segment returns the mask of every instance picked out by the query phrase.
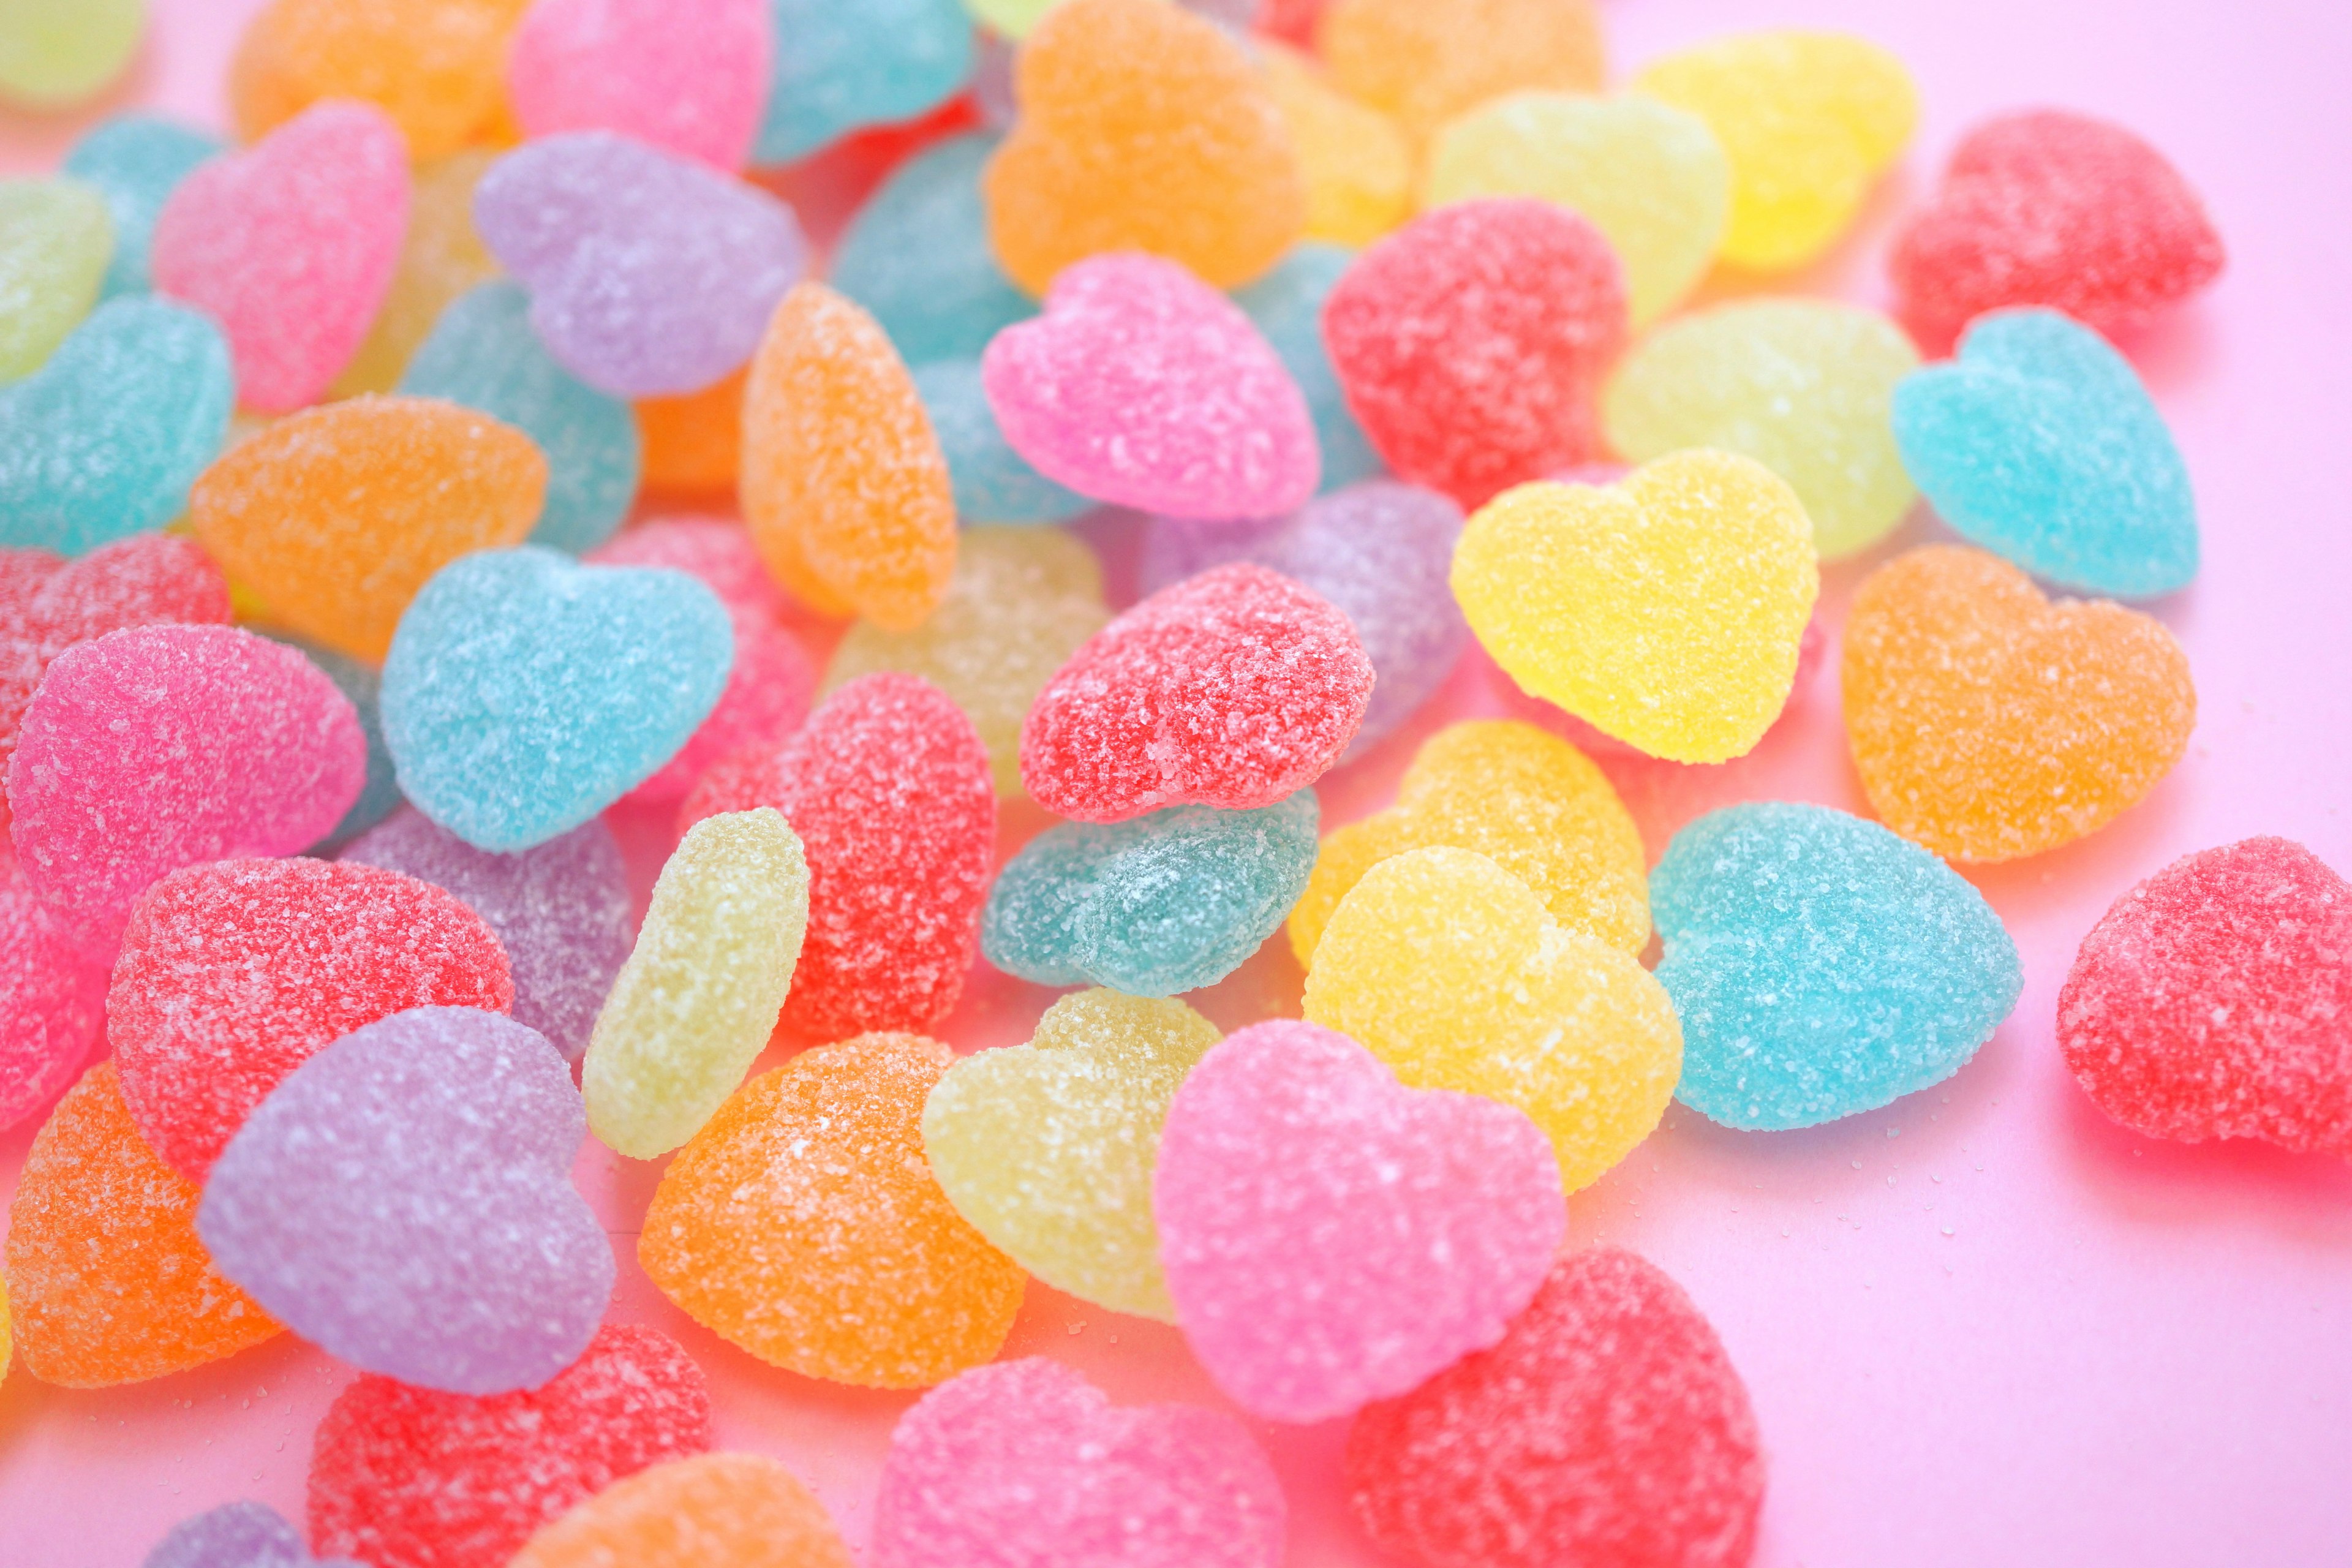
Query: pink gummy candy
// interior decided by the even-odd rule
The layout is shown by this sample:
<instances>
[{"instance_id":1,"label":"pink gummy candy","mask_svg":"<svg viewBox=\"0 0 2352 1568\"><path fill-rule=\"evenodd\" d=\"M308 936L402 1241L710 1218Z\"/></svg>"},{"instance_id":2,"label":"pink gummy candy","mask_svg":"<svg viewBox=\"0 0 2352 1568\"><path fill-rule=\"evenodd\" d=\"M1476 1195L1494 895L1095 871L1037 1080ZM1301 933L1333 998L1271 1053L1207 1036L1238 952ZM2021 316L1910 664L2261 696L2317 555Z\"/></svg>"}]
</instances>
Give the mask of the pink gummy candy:
<instances>
[{"instance_id":1,"label":"pink gummy candy","mask_svg":"<svg viewBox=\"0 0 2352 1568\"><path fill-rule=\"evenodd\" d=\"M732 614L772 621L783 616L789 605L751 542L748 529L739 521L709 518L682 517L651 520L628 528L585 557L593 564L669 568L684 571L703 582Z\"/></svg>"},{"instance_id":2,"label":"pink gummy candy","mask_svg":"<svg viewBox=\"0 0 2352 1568\"><path fill-rule=\"evenodd\" d=\"M669 152L731 171L743 166L766 106L774 47L771 0L541 0L527 11L508 48L508 101L528 138L590 129L617 132Z\"/></svg>"},{"instance_id":3,"label":"pink gummy candy","mask_svg":"<svg viewBox=\"0 0 2352 1568\"><path fill-rule=\"evenodd\" d=\"M1074 263L1055 278L1041 317L1006 328L991 340L982 356L983 390L1006 441L1038 471L1089 498L1188 519L1258 517L1292 510L1313 496L1320 478L1320 451L1307 403L1278 355L1240 308L1172 261L1139 253L1112 253Z\"/></svg>"},{"instance_id":4,"label":"pink gummy candy","mask_svg":"<svg viewBox=\"0 0 2352 1568\"><path fill-rule=\"evenodd\" d=\"M1182 1081L1167 1115L1153 1182L1153 1208L1169 1289L1191 1347L1219 1387L1245 1409L1272 1419L1308 1423L1350 1413L1370 1400L1404 1393L1469 1352L1494 1344L1542 1282L1567 1232L1567 1211L1557 1162L1546 1136L1520 1111L1473 1094L1404 1089L1384 1064L1348 1037L1302 1021L1275 1020L1244 1028L1210 1051Z\"/></svg>"},{"instance_id":5,"label":"pink gummy candy","mask_svg":"<svg viewBox=\"0 0 2352 1568\"><path fill-rule=\"evenodd\" d=\"M1024 721L1019 756L1024 786L1048 810L1082 822L1116 823L1163 806L1197 803L1234 809L1265 807L1315 782L1344 752L1363 718L1372 689L1373 668L1344 614L1290 579L1259 566L1237 563L1182 581L1132 607L1079 648L1051 679Z\"/></svg>"},{"instance_id":6,"label":"pink gummy candy","mask_svg":"<svg viewBox=\"0 0 2352 1568\"><path fill-rule=\"evenodd\" d=\"M57 932L41 905L21 882L0 887L0 1130L8 1127L41 1107L76 1078L103 1024L108 973L106 965L79 952Z\"/></svg>"}]
</instances>

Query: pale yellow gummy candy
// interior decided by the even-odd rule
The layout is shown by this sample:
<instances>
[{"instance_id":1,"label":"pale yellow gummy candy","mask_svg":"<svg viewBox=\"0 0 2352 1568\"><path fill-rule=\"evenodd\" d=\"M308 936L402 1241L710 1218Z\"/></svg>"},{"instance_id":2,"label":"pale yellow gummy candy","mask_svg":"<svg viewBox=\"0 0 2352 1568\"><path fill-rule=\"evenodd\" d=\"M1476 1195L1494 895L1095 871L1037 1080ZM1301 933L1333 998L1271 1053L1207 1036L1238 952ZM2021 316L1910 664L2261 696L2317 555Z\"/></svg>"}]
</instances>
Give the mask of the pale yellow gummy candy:
<instances>
[{"instance_id":1,"label":"pale yellow gummy candy","mask_svg":"<svg viewBox=\"0 0 2352 1568\"><path fill-rule=\"evenodd\" d=\"M0 93L38 107L58 107L86 100L107 87L128 65L145 26L146 0L0 0Z\"/></svg>"},{"instance_id":2,"label":"pale yellow gummy candy","mask_svg":"<svg viewBox=\"0 0 2352 1568\"><path fill-rule=\"evenodd\" d=\"M1256 50L1270 92L1287 126L1307 190L1307 215L1301 238L1361 247L1400 226L1411 205L1412 155L1402 130L1386 115L1336 90L1311 58L1269 40L1260 40Z\"/></svg>"},{"instance_id":3,"label":"pale yellow gummy candy","mask_svg":"<svg viewBox=\"0 0 2352 1568\"><path fill-rule=\"evenodd\" d=\"M499 154L488 149L471 149L419 166L414 171L409 224L396 270L367 338L332 388L336 397L392 391L444 310L457 296L498 275L499 267L473 228L470 207L475 185Z\"/></svg>"},{"instance_id":4,"label":"pale yellow gummy candy","mask_svg":"<svg viewBox=\"0 0 2352 1568\"><path fill-rule=\"evenodd\" d=\"M112 221L103 196L93 187L68 178L0 179L0 381L14 381L36 372L92 308L111 258L114 240Z\"/></svg>"},{"instance_id":5,"label":"pale yellow gummy candy","mask_svg":"<svg viewBox=\"0 0 2352 1568\"><path fill-rule=\"evenodd\" d=\"M809 873L800 840L777 810L764 807L709 817L692 826L664 867L635 946L597 1018L582 1069L590 1127L604 1144L631 1158L652 1159L686 1143L735 1090L771 1036L796 965L808 918Z\"/></svg>"},{"instance_id":6,"label":"pale yellow gummy candy","mask_svg":"<svg viewBox=\"0 0 2352 1568\"><path fill-rule=\"evenodd\" d=\"M1060 0L964 0L965 9L975 18L1007 37L1017 40L1024 37Z\"/></svg>"},{"instance_id":7,"label":"pale yellow gummy candy","mask_svg":"<svg viewBox=\"0 0 2352 1568\"><path fill-rule=\"evenodd\" d=\"M1662 985L1627 952L1560 927L1529 889L1485 855L1439 846L1391 858L1371 868L1335 910L1306 977L1304 1016L1361 1042L1412 1087L1471 1091L1518 1108L1552 1141L1567 1191L1588 1186L1655 1128L1678 1081L1683 1047L1679 1022Z\"/></svg>"}]
</instances>

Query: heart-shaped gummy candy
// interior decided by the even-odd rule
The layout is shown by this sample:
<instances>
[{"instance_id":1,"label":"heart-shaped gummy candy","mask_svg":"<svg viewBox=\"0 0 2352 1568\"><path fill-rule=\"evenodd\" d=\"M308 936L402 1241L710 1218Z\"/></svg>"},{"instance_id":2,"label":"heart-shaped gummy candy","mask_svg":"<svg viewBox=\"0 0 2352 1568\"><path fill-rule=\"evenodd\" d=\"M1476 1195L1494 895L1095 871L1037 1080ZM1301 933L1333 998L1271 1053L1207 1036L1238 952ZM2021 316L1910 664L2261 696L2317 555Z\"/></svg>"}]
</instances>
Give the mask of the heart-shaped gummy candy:
<instances>
[{"instance_id":1,"label":"heart-shaped gummy candy","mask_svg":"<svg viewBox=\"0 0 2352 1568\"><path fill-rule=\"evenodd\" d=\"M33 374L86 317L98 298L114 243L113 227L102 192L75 178L15 178L0 184L0 279L5 279L10 306L0 321L0 383Z\"/></svg>"},{"instance_id":2,"label":"heart-shaped gummy candy","mask_svg":"<svg viewBox=\"0 0 2352 1568\"><path fill-rule=\"evenodd\" d=\"M823 1503L782 1465L763 1456L720 1452L669 1461L614 1483L538 1531L505 1568L708 1568L722 1564L761 1568L853 1568L853 1561Z\"/></svg>"},{"instance_id":3,"label":"heart-shaped gummy candy","mask_svg":"<svg viewBox=\"0 0 2352 1568\"><path fill-rule=\"evenodd\" d=\"M20 880L0 885L0 1128L9 1127L46 1103L77 1074L105 1022L108 971L104 963L77 950L58 932L45 910Z\"/></svg>"},{"instance_id":4,"label":"heart-shaped gummy candy","mask_svg":"<svg viewBox=\"0 0 2352 1568\"><path fill-rule=\"evenodd\" d=\"M621 132L661 150L730 171L742 167L767 100L775 44L772 0L542 0L526 9L507 49L507 100L527 139L592 129Z\"/></svg>"},{"instance_id":5,"label":"heart-shaped gummy candy","mask_svg":"<svg viewBox=\"0 0 2352 1568\"><path fill-rule=\"evenodd\" d=\"M364 1568L350 1558L313 1559L298 1531L272 1508L255 1501L229 1502L179 1522L144 1559L141 1568Z\"/></svg>"}]
</instances>

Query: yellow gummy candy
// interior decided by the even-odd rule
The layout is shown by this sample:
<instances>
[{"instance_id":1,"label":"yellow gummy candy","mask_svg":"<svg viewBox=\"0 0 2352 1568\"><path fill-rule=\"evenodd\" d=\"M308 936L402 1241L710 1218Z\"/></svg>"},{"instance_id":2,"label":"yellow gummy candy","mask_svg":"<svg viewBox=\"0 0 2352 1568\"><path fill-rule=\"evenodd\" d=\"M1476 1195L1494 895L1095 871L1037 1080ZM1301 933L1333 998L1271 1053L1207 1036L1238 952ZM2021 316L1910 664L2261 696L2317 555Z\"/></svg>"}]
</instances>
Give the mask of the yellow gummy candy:
<instances>
[{"instance_id":1,"label":"yellow gummy candy","mask_svg":"<svg viewBox=\"0 0 2352 1568\"><path fill-rule=\"evenodd\" d=\"M0 93L39 108L60 107L89 98L109 85L127 66L139 43L145 23L146 0L0 0Z\"/></svg>"},{"instance_id":2,"label":"yellow gummy candy","mask_svg":"<svg viewBox=\"0 0 2352 1568\"><path fill-rule=\"evenodd\" d=\"M635 946L597 1018L582 1069L590 1127L604 1144L631 1158L652 1159L687 1143L736 1089L770 1037L789 988L807 925L810 875L800 840L777 810L761 808L706 817L688 831L660 873Z\"/></svg>"},{"instance_id":3,"label":"yellow gummy candy","mask_svg":"<svg viewBox=\"0 0 2352 1568\"><path fill-rule=\"evenodd\" d=\"M1307 1020L1349 1035L1381 1058L1408 1086L1478 1093L1523 1110L1551 1139L1568 1191L1588 1186L1654 1129L1679 1079L1682 1051L1680 1024L1662 986L1625 952L1559 926L1532 890L1483 854L1441 846L1395 856L1372 868L1334 910L1307 974L1304 1012Z\"/></svg>"},{"instance_id":4,"label":"yellow gummy candy","mask_svg":"<svg viewBox=\"0 0 2352 1568\"><path fill-rule=\"evenodd\" d=\"M1160 1266L1150 1194L1160 1131L1172 1097L1190 1069L1221 1038L1217 1028L1180 1000L1138 998L1098 988L1063 997L1045 1012L1028 1044L982 1052L959 1061L930 1092L923 1118L924 1148L933 1173L955 1207L989 1242L1047 1284L1104 1308L1173 1321L1174 1314Z\"/></svg>"},{"instance_id":5,"label":"yellow gummy candy","mask_svg":"<svg viewBox=\"0 0 2352 1568\"><path fill-rule=\"evenodd\" d=\"M0 382L19 379L37 370L91 310L113 253L113 225L103 196L90 186L65 178L0 179Z\"/></svg>"},{"instance_id":6,"label":"yellow gummy candy","mask_svg":"<svg viewBox=\"0 0 2352 1568\"><path fill-rule=\"evenodd\" d=\"M1020 40L1062 0L964 0L965 8L974 18L1009 38Z\"/></svg>"},{"instance_id":7,"label":"yellow gummy candy","mask_svg":"<svg viewBox=\"0 0 2352 1568\"><path fill-rule=\"evenodd\" d=\"M1848 35L1790 30L1737 35L1669 57L1641 73L1633 88L1706 119L1729 155L1733 177L1731 218L1722 254L1733 265L1756 270L1782 270L1808 262L1844 233L1876 177L1907 144L1917 117L1916 89L1900 60L1884 49Z\"/></svg>"},{"instance_id":8,"label":"yellow gummy candy","mask_svg":"<svg viewBox=\"0 0 2352 1568\"><path fill-rule=\"evenodd\" d=\"M1470 519L1454 557L1451 585L1475 637L1524 690L1654 756L1687 763L1716 763L1746 753L1777 719L1793 684L1800 643L1819 588L1810 521L1790 485L1751 458L1707 449L1663 457L1607 489L1538 481L1504 492Z\"/></svg>"},{"instance_id":9,"label":"yellow gummy candy","mask_svg":"<svg viewBox=\"0 0 2352 1568\"><path fill-rule=\"evenodd\" d=\"M499 268L472 226L471 204L475 185L499 154L481 148L458 153L414 170L409 226L397 268L370 332L331 391L336 397L392 390L447 304L472 287L497 275Z\"/></svg>"},{"instance_id":10,"label":"yellow gummy candy","mask_svg":"<svg viewBox=\"0 0 2352 1568\"><path fill-rule=\"evenodd\" d=\"M1650 931L1643 851L1638 830L1605 775L1577 747L1528 723L1474 720L1452 725L1426 741L1402 781L1394 807L1334 831L1323 839L1307 889L1289 918L1290 942L1302 966L1311 963L1334 910L1371 868L1397 855L1432 846L1450 846L1486 855L1537 894L1560 926L1629 953L1640 953Z\"/></svg>"},{"instance_id":11,"label":"yellow gummy candy","mask_svg":"<svg viewBox=\"0 0 2352 1568\"><path fill-rule=\"evenodd\" d=\"M1257 52L1267 87L1286 124L1307 191L1307 220L1300 237L1360 247L1395 228L1407 216L1411 199L1412 155L1402 133L1390 117L1334 89L1311 58L1271 41L1260 41Z\"/></svg>"}]
</instances>

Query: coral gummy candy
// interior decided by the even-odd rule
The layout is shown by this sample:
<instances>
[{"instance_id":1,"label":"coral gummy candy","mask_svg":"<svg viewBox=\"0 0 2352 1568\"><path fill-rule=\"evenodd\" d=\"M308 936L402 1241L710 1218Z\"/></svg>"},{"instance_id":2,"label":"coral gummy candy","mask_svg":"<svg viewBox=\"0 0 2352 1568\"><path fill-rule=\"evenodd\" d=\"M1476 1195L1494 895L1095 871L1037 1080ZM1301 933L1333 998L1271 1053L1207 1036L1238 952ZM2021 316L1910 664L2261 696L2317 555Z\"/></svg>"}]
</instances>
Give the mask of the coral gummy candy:
<instances>
[{"instance_id":1,"label":"coral gummy candy","mask_svg":"<svg viewBox=\"0 0 2352 1568\"><path fill-rule=\"evenodd\" d=\"M275 0L254 17L241 39L227 83L239 134L251 141L321 99L359 99L381 107L405 137L409 156L426 161L454 152L490 120L497 106L507 38L529 0Z\"/></svg>"},{"instance_id":2,"label":"coral gummy candy","mask_svg":"<svg viewBox=\"0 0 2352 1568\"><path fill-rule=\"evenodd\" d=\"M1445 121L1477 104L1522 89L1593 93L1602 85L1603 52L1598 16L1587 0L1337 0L1320 20L1317 41L1339 89L1394 116L1414 145L1419 146Z\"/></svg>"},{"instance_id":3,"label":"coral gummy candy","mask_svg":"<svg viewBox=\"0 0 2352 1568\"><path fill-rule=\"evenodd\" d=\"M727 1453L695 1457L658 1465L614 1484L538 1531L506 1568L604 1568L625 1563L631 1568L853 1568L852 1560L821 1502L781 1464L763 1456Z\"/></svg>"}]
</instances>

